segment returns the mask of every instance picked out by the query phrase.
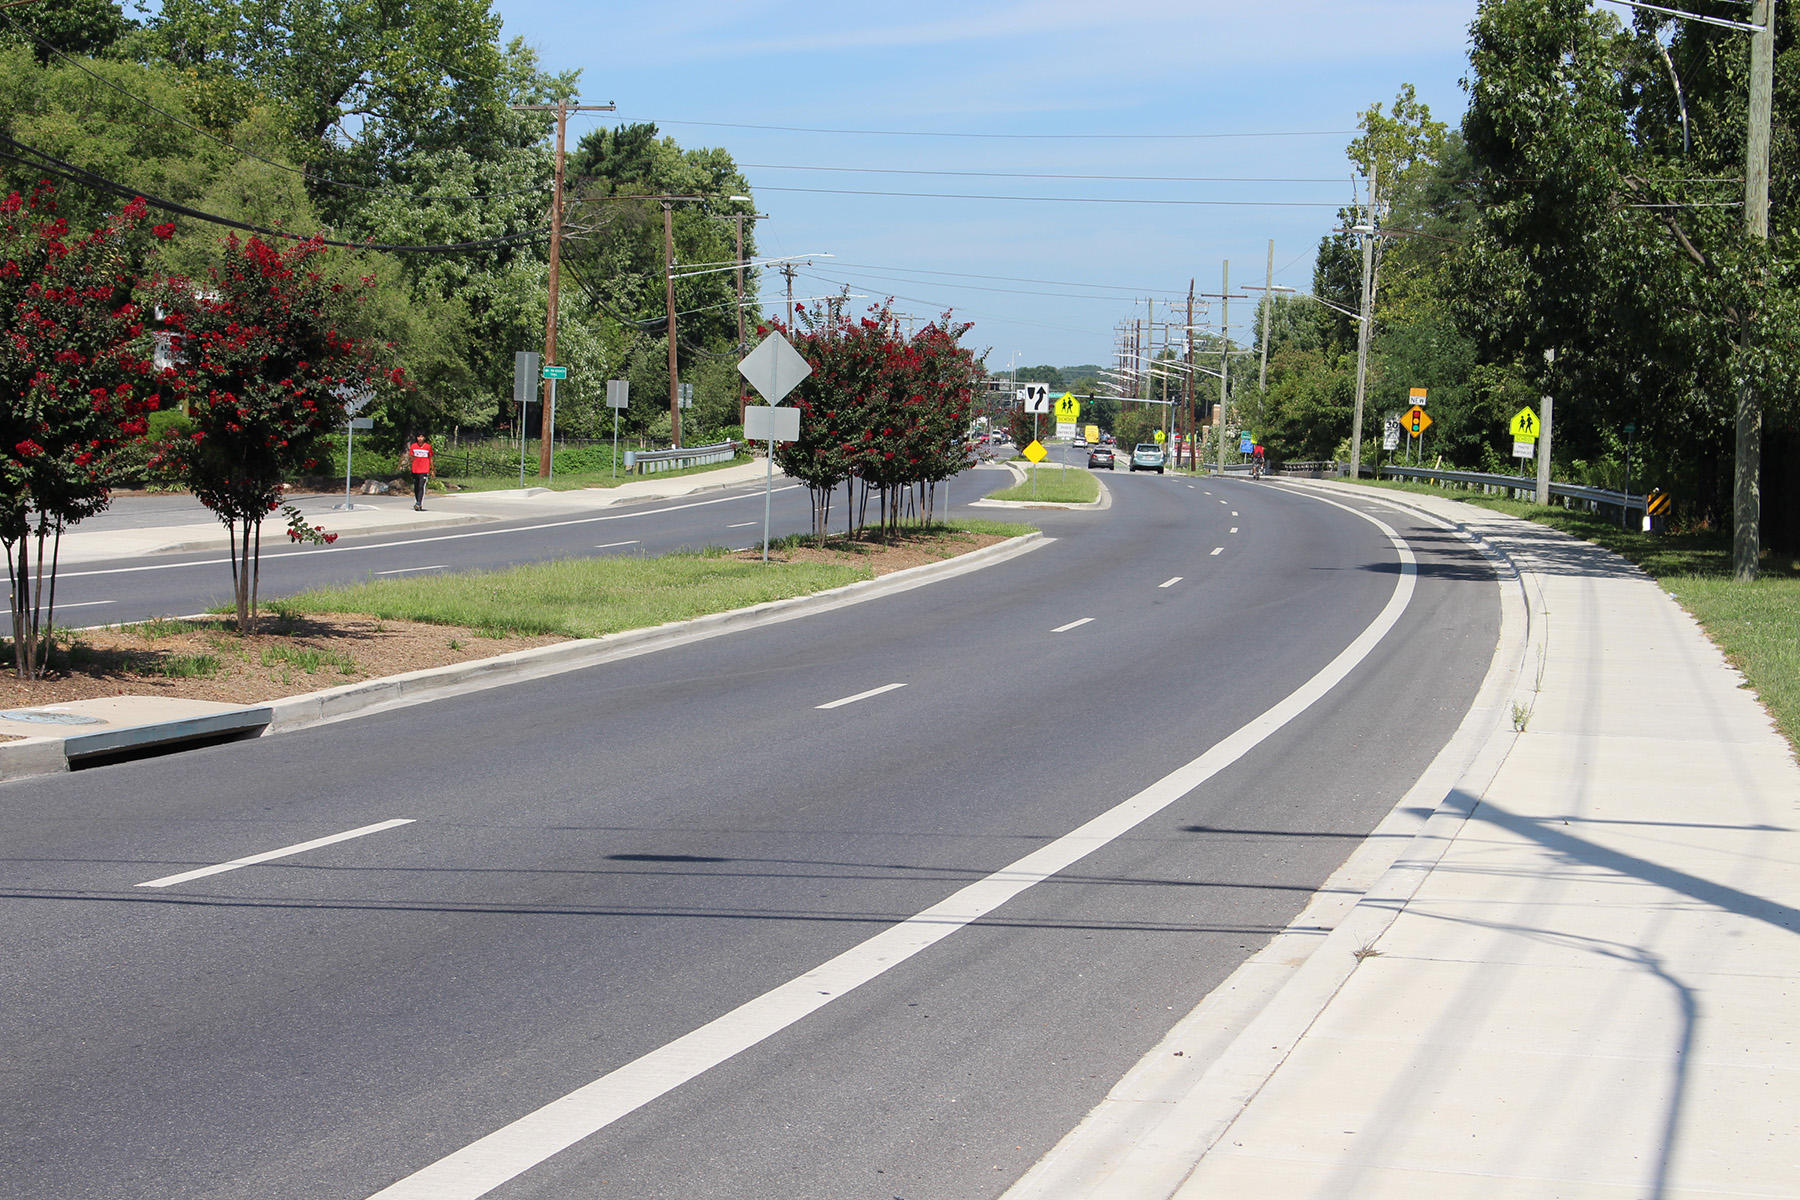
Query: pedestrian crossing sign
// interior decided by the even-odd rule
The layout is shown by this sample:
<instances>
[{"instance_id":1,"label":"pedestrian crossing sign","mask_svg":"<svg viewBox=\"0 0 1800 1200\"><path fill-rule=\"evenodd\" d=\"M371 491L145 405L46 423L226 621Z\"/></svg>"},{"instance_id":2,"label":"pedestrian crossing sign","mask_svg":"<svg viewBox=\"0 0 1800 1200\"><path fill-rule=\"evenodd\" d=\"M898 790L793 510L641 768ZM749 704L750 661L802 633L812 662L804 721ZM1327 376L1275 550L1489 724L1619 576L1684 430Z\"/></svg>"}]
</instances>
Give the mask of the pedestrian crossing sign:
<instances>
[{"instance_id":1,"label":"pedestrian crossing sign","mask_svg":"<svg viewBox=\"0 0 1800 1200\"><path fill-rule=\"evenodd\" d=\"M1538 417L1534 410L1527 406L1514 415L1510 424L1510 432L1516 441L1528 441L1533 442L1538 439L1540 430Z\"/></svg>"}]
</instances>

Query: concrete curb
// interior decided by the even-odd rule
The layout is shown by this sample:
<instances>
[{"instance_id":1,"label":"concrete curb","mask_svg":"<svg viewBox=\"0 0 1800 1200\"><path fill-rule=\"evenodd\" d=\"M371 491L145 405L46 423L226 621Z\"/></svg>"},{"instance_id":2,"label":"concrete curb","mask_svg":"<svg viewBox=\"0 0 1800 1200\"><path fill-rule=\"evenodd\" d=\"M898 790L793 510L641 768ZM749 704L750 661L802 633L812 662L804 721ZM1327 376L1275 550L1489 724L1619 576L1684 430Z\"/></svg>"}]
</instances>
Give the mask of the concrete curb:
<instances>
[{"instance_id":1,"label":"concrete curb","mask_svg":"<svg viewBox=\"0 0 1800 1200\"><path fill-rule=\"evenodd\" d=\"M584 668L864 602L991 566L1049 544L1053 540L1036 531L968 554L817 593L653 627L545 646L442 667L425 669L247 706L268 715L261 737ZM69 770L64 738L27 738L0 744L0 782ZM129 727L131 745L192 739L191 721L151 723Z\"/></svg>"},{"instance_id":2,"label":"concrete curb","mask_svg":"<svg viewBox=\"0 0 1800 1200\"><path fill-rule=\"evenodd\" d=\"M480 660L365 681L270 702L272 714L263 736L366 714L571 671L864 602L990 566L1038 548L1053 540L1035 532L940 563L931 563L822 592L653 627L524 650Z\"/></svg>"},{"instance_id":3,"label":"concrete curb","mask_svg":"<svg viewBox=\"0 0 1800 1200\"><path fill-rule=\"evenodd\" d=\"M1541 636L1523 574L1501 551L1420 505L1401 505L1475 544L1500 569L1501 631L1478 695L1450 740L1383 821L1317 892L1289 926L1204 998L1069 1134L1003 1195L1003 1200L1130 1196L1135 1200L1171 1196L1281 1065L1361 963L1358 951L1373 945L1426 880L1511 752L1519 735L1509 730L1512 702Z\"/></svg>"}]
</instances>

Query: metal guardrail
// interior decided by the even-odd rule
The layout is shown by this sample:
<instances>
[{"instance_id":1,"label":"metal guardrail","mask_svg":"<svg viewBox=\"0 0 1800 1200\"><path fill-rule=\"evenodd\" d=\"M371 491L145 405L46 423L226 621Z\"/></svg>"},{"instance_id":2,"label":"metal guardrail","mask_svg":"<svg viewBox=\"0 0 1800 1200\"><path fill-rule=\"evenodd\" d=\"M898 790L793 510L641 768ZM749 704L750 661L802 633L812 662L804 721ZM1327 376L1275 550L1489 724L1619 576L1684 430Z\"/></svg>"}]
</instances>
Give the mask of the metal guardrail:
<instances>
[{"instance_id":1,"label":"metal guardrail","mask_svg":"<svg viewBox=\"0 0 1800 1200\"><path fill-rule=\"evenodd\" d=\"M1283 475L1317 478L1334 477L1347 473L1347 465L1334 460L1319 461L1283 462L1276 473Z\"/></svg>"},{"instance_id":2,"label":"metal guardrail","mask_svg":"<svg viewBox=\"0 0 1800 1200\"><path fill-rule=\"evenodd\" d=\"M1382 467L1382 475L1483 488L1488 491L1507 491L1517 498L1520 491L1536 495L1537 483L1536 478L1462 471L1392 466ZM1629 513L1633 511L1645 512L1648 497L1615 490L1563 483L1551 482L1548 487L1551 496L1579 502L1591 512L1604 507Z\"/></svg>"},{"instance_id":3,"label":"metal guardrail","mask_svg":"<svg viewBox=\"0 0 1800 1200\"><path fill-rule=\"evenodd\" d=\"M739 443L729 441L701 447L677 448L658 451L625 451L624 466L627 471L640 475L729 461L738 453Z\"/></svg>"}]
</instances>

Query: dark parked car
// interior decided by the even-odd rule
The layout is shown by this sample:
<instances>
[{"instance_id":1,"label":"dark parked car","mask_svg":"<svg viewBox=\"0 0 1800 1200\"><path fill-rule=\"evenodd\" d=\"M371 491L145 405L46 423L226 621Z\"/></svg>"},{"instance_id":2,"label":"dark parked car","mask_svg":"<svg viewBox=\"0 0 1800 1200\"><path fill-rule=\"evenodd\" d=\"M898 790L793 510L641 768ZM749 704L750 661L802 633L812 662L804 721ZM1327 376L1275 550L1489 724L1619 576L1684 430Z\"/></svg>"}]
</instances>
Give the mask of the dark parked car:
<instances>
[{"instance_id":1,"label":"dark parked car","mask_svg":"<svg viewBox=\"0 0 1800 1200\"><path fill-rule=\"evenodd\" d=\"M1114 452L1110 447L1100 446L1092 449L1089 454L1087 464L1090 469L1102 467L1112 471L1115 467L1115 457Z\"/></svg>"}]
</instances>

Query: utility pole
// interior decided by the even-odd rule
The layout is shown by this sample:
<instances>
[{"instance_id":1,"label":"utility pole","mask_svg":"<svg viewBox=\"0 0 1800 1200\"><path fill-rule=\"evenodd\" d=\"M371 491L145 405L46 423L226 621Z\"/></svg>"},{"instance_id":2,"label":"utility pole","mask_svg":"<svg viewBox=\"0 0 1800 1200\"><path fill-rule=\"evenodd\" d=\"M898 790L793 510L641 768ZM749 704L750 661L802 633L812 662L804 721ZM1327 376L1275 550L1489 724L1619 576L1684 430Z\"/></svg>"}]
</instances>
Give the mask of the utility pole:
<instances>
[{"instance_id":1,"label":"utility pole","mask_svg":"<svg viewBox=\"0 0 1800 1200\"><path fill-rule=\"evenodd\" d=\"M669 391L669 404L671 420L672 444L679 449L681 442L677 361L677 329L673 287L674 253L672 227L672 202L663 201L665 241L665 278Z\"/></svg>"},{"instance_id":2,"label":"utility pole","mask_svg":"<svg viewBox=\"0 0 1800 1200\"><path fill-rule=\"evenodd\" d=\"M1261 363L1259 375L1259 391L1266 395L1266 381L1271 317L1275 292L1273 282L1274 240L1270 239L1269 243L1261 336Z\"/></svg>"},{"instance_id":3,"label":"utility pole","mask_svg":"<svg viewBox=\"0 0 1800 1200\"><path fill-rule=\"evenodd\" d=\"M1767 243L1769 218L1769 185L1775 9L1775 0L1754 0L1750 23L1760 28L1752 35L1744 213L1746 233L1758 243ZM1733 576L1740 582L1754 581L1758 576L1760 551L1760 477L1762 404L1746 369L1739 390L1736 417L1733 556ZM1752 347L1751 314L1746 303L1740 342L1746 360Z\"/></svg>"},{"instance_id":4,"label":"utility pole","mask_svg":"<svg viewBox=\"0 0 1800 1200\"><path fill-rule=\"evenodd\" d=\"M1194 409L1195 383L1193 348L1195 281L1191 276L1187 302L1186 319L1184 330L1187 372L1186 395L1187 437L1190 468L1198 472L1198 451L1195 437L1197 432Z\"/></svg>"},{"instance_id":5,"label":"utility pole","mask_svg":"<svg viewBox=\"0 0 1800 1200\"><path fill-rule=\"evenodd\" d=\"M560 252L563 200L566 123L569 112L614 111L615 105L571 105L560 99L555 104L512 105L511 110L554 112L556 117L556 145L553 180L553 194L550 214L551 232L548 266L548 288L545 349L543 362L546 367L556 365ZM541 384L543 392L541 426L540 477L549 477L552 468L554 379L544 379ZM521 445L526 435L521 421Z\"/></svg>"},{"instance_id":6,"label":"utility pole","mask_svg":"<svg viewBox=\"0 0 1800 1200\"><path fill-rule=\"evenodd\" d=\"M1536 480L1535 502L1541 506L1548 506L1550 499L1550 468L1554 422L1554 404L1553 393L1547 390L1540 397L1539 437L1537 445ZM1553 373L1556 354L1555 347L1544 351L1547 378Z\"/></svg>"},{"instance_id":7,"label":"utility pole","mask_svg":"<svg viewBox=\"0 0 1800 1200\"><path fill-rule=\"evenodd\" d=\"M1225 432L1228 410L1228 384L1230 351L1229 336L1229 260L1224 260L1222 276L1221 304L1222 308L1221 329L1222 336L1220 400L1219 413L1215 432L1218 444L1217 459L1220 477L1224 476L1226 462Z\"/></svg>"},{"instance_id":8,"label":"utility pole","mask_svg":"<svg viewBox=\"0 0 1800 1200\"><path fill-rule=\"evenodd\" d=\"M1367 232L1363 236L1363 287L1358 345L1358 360L1352 433L1350 474L1353 481L1360 478L1360 459L1363 416L1366 392L1367 359L1371 331L1374 290L1374 254L1376 231L1378 163L1371 161L1369 202L1365 219Z\"/></svg>"}]
</instances>

